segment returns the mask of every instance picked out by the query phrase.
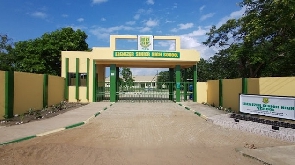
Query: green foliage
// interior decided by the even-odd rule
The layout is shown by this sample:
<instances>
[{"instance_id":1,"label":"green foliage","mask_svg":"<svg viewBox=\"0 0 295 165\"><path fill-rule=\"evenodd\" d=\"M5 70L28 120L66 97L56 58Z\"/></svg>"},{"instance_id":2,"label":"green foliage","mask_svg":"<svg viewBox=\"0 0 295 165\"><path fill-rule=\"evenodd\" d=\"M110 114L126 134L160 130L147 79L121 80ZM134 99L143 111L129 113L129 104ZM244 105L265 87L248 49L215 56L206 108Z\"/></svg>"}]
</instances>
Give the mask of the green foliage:
<instances>
[{"instance_id":1,"label":"green foliage","mask_svg":"<svg viewBox=\"0 0 295 165\"><path fill-rule=\"evenodd\" d=\"M235 77L239 76L244 77L278 76L294 76L295 74L294 68L295 60L294 56L295 52L294 48L295 44L295 24L294 20L295 6L295 1L291 0L284 0L280 1L274 0L243 0L240 4L241 7L245 8L245 13L240 19L230 19L220 27L213 26L207 34L209 38L203 43L209 47L216 46L222 49L216 55L222 58L229 58L225 61L231 61L236 67L238 73Z\"/></svg>"},{"instance_id":2,"label":"green foliage","mask_svg":"<svg viewBox=\"0 0 295 165\"><path fill-rule=\"evenodd\" d=\"M10 52L10 56L14 57L16 61L15 66L15 70L18 71L47 74L56 75L61 75L61 51L84 51L88 50L88 46L86 42L87 36L85 33L80 30L74 31L72 28L68 27L66 28L59 29L50 33L44 33L41 37L32 40L22 41L15 43L15 48Z\"/></svg>"},{"instance_id":3,"label":"green foliage","mask_svg":"<svg viewBox=\"0 0 295 165\"><path fill-rule=\"evenodd\" d=\"M127 88L129 88L133 86L134 84L134 80L132 76L132 72L131 72L130 68L123 67L120 71L120 73L122 76L121 80L120 78L119 81L120 82L122 87Z\"/></svg>"},{"instance_id":4,"label":"green foliage","mask_svg":"<svg viewBox=\"0 0 295 165\"><path fill-rule=\"evenodd\" d=\"M12 56L9 56L9 52L13 47L12 39L9 38L8 35L2 34L0 34L0 70L8 71L13 69L14 60Z\"/></svg>"},{"instance_id":5,"label":"green foliage","mask_svg":"<svg viewBox=\"0 0 295 165\"><path fill-rule=\"evenodd\" d=\"M157 82L166 83L164 82L169 82L170 78L169 80L169 71L160 71L158 74L157 78Z\"/></svg>"}]
</instances>

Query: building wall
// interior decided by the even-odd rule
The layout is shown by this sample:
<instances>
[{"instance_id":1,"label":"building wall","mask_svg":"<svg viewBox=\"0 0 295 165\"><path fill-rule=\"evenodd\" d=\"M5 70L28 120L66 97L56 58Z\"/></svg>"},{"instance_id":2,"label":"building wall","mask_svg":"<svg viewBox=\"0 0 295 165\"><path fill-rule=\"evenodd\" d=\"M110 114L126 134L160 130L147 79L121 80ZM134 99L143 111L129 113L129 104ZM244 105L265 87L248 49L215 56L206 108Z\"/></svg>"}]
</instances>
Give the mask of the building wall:
<instances>
[{"instance_id":1,"label":"building wall","mask_svg":"<svg viewBox=\"0 0 295 165\"><path fill-rule=\"evenodd\" d=\"M259 86L259 78L248 78L247 81L247 89L248 89L247 93L250 94L258 94L260 93Z\"/></svg>"},{"instance_id":2,"label":"building wall","mask_svg":"<svg viewBox=\"0 0 295 165\"><path fill-rule=\"evenodd\" d=\"M65 79L61 77L48 75L48 104L49 106L60 103L60 102L64 100L64 97Z\"/></svg>"},{"instance_id":3,"label":"building wall","mask_svg":"<svg viewBox=\"0 0 295 165\"><path fill-rule=\"evenodd\" d=\"M3 119L3 117L5 114L5 71L0 71L0 119Z\"/></svg>"},{"instance_id":4,"label":"building wall","mask_svg":"<svg viewBox=\"0 0 295 165\"><path fill-rule=\"evenodd\" d=\"M230 107L233 110L237 112L239 111L239 94L242 93L242 79L240 78L238 79L223 79L222 81L223 103L223 107L228 108Z\"/></svg>"},{"instance_id":5,"label":"building wall","mask_svg":"<svg viewBox=\"0 0 295 165\"><path fill-rule=\"evenodd\" d=\"M208 88L207 86L207 82L197 82L197 102L200 103L207 102L207 92Z\"/></svg>"},{"instance_id":6,"label":"building wall","mask_svg":"<svg viewBox=\"0 0 295 165\"><path fill-rule=\"evenodd\" d=\"M264 95L271 95L288 96L295 96L295 77L265 77L259 79L259 94Z\"/></svg>"},{"instance_id":7,"label":"building wall","mask_svg":"<svg viewBox=\"0 0 295 165\"><path fill-rule=\"evenodd\" d=\"M216 106L220 105L219 104L219 81L217 80L210 80L208 81L207 82L207 88L208 86L207 90L208 94L207 92L207 100L208 100L207 102L212 105L213 103Z\"/></svg>"},{"instance_id":8,"label":"building wall","mask_svg":"<svg viewBox=\"0 0 295 165\"><path fill-rule=\"evenodd\" d=\"M18 72L14 72L14 114L22 114L26 112L31 108L35 110L42 109L43 105L43 74L37 74Z\"/></svg>"}]
</instances>

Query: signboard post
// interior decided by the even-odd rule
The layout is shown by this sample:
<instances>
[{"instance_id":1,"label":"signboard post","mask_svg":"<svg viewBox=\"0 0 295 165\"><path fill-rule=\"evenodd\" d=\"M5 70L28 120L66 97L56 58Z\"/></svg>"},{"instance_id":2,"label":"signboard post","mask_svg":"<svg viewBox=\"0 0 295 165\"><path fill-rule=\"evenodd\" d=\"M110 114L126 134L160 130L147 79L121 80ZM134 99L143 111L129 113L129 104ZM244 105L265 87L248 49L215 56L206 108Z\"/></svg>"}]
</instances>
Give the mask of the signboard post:
<instances>
[{"instance_id":1,"label":"signboard post","mask_svg":"<svg viewBox=\"0 0 295 165\"><path fill-rule=\"evenodd\" d=\"M240 112L246 113L255 114L273 117L288 119L295 120L295 97L277 96L256 95L244 94L240 94Z\"/></svg>"}]
</instances>

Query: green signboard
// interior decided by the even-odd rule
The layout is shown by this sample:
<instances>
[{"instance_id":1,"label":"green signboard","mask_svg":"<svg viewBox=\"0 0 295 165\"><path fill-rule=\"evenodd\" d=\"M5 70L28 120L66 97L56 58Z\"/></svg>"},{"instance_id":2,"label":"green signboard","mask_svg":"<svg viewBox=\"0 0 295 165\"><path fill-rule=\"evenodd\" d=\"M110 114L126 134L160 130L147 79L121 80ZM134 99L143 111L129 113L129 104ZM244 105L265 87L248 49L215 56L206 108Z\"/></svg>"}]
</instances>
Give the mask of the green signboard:
<instances>
[{"instance_id":1,"label":"green signboard","mask_svg":"<svg viewBox=\"0 0 295 165\"><path fill-rule=\"evenodd\" d=\"M180 52L169 52L153 51L114 51L114 57L143 57L160 58L180 58Z\"/></svg>"}]
</instances>

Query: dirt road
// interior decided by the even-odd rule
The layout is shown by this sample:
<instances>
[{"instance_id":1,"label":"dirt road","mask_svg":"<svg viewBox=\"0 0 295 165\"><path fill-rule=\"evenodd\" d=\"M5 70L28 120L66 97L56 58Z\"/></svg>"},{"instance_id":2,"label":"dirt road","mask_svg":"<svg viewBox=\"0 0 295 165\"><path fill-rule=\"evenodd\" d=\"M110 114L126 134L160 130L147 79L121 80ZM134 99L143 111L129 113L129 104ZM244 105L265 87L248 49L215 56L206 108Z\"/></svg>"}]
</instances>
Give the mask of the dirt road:
<instances>
[{"instance_id":1,"label":"dirt road","mask_svg":"<svg viewBox=\"0 0 295 165\"><path fill-rule=\"evenodd\" d=\"M174 103L116 103L110 108L89 123L81 127L63 131L58 133L18 143L0 147L0 164L60 164L88 164L149 164L153 165L162 164L173 164L177 165L184 164L223 164L227 165L236 164L263 164L261 162L244 157L234 149L241 148L247 144L253 144L257 147L288 145L289 143L248 133L224 129L204 120Z\"/></svg>"}]
</instances>

